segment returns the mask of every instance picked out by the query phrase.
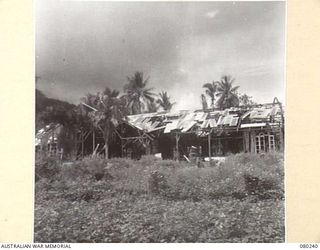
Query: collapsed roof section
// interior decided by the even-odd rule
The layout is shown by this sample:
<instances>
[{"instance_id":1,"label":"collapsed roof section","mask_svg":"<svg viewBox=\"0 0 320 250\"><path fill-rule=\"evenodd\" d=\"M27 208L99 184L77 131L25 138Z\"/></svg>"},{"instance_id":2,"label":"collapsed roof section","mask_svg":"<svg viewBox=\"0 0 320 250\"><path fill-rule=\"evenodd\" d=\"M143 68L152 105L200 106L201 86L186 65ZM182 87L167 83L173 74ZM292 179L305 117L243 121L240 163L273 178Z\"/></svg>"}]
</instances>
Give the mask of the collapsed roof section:
<instances>
[{"instance_id":1,"label":"collapsed roof section","mask_svg":"<svg viewBox=\"0 0 320 250\"><path fill-rule=\"evenodd\" d=\"M149 133L158 130L163 130L163 133L179 132L182 133L195 133L202 137L209 131L216 128L218 130L224 129L231 130L237 130L254 128L258 127L275 126L283 126L283 111L280 103L276 104L270 104L260 105L253 107L235 107L219 111L201 110L191 111L165 112L141 114L128 116L127 122L133 127L146 133Z\"/></svg>"},{"instance_id":2,"label":"collapsed roof section","mask_svg":"<svg viewBox=\"0 0 320 250\"><path fill-rule=\"evenodd\" d=\"M56 124L52 123L48 125L38 131L35 138L35 146L40 146L42 142L49 143L53 143L57 142L58 138L57 137L61 130L62 126L61 124Z\"/></svg>"},{"instance_id":3,"label":"collapsed roof section","mask_svg":"<svg viewBox=\"0 0 320 250\"><path fill-rule=\"evenodd\" d=\"M254 107L235 107L223 110L218 110L214 111L210 110L199 110L191 111L185 110L173 112L163 112L139 114L127 116L127 118L124 122L143 134L150 134L156 131L166 134L179 132L180 133L193 133L201 137L207 136L211 130L216 131L218 136L222 131L235 131L259 128L278 128L284 126L284 115L281 103L276 103L274 104L265 104L257 105ZM57 136L63 126L59 124L50 124L36 132L35 145L38 146L44 141L48 143L52 143L57 141Z\"/></svg>"}]
</instances>

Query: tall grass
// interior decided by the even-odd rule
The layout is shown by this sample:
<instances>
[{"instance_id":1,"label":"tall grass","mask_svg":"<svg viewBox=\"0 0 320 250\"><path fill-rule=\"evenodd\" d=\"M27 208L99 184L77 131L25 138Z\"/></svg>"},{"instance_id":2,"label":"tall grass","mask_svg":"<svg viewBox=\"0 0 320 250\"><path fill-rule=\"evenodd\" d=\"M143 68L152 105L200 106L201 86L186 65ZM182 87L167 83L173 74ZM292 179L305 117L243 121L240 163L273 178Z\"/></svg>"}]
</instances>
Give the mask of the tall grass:
<instances>
[{"instance_id":1,"label":"tall grass","mask_svg":"<svg viewBox=\"0 0 320 250\"><path fill-rule=\"evenodd\" d=\"M139 161L117 158L108 160L87 158L73 163L65 165L52 161L37 163L36 172L40 177L36 183L35 242L280 242L284 240L284 228L283 183L283 155L277 152L263 155L241 154L229 156L223 165L200 168L186 162L162 161L153 157L142 157Z\"/></svg>"},{"instance_id":2,"label":"tall grass","mask_svg":"<svg viewBox=\"0 0 320 250\"><path fill-rule=\"evenodd\" d=\"M162 161L152 157L143 157L140 161L135 161L121 158L108 160L102 159L92 159L88 158L74 163L68 166L60 166L59 171L56 171L52 178L58 181L63 181L67 183L77 182L81 185L85 182L89 186L97 181L103 181L109 183L118 192L123 192L133 194L142 194L159 195L171 199L195 199L193 200L216 198L231 196L242 198L254 193L258 194L262 197L266 192L273 191L279 199L283 196L284 190L283 179L284 175L283 164L283 155L275 152L263 155L247 154L232 155L226 158L225 163L212 167L198 168L194 165L184 162L167 161Z\"/></svg>"}]
</instances>

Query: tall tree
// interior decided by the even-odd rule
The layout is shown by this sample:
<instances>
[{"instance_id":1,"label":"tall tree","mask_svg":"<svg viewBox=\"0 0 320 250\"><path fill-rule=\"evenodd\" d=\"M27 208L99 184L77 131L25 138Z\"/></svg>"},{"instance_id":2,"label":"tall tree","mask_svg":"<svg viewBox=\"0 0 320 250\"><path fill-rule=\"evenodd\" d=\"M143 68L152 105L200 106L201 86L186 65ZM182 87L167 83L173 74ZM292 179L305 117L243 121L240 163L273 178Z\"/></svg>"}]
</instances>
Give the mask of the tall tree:
<instances>
[{"instance_id":1,"label":"tall tree","mask_svg":"<svg viewBox=\"0 0 320 250\"><path fill-rule=\"evenodd\" d=\"M204 94L201 94L202 108L204 110L208 109L208 106L206 98Z\"/></svg>"},{"instance_id":2,"label":"tall tree","mask_svg":"<svg viewBox=\"0 0 320 250\"><path fill-rule=\"evenodd\" d=\"M124 90L127 100L128 107L130 108L132 114L142 113L143 109L145 108L145 104L149 101L153 101L154 99L153 95L156 95L152 92L153 88L147 88L148 78L144 80L144 76L142 72L135 72L134 76L128 77L127 76L128 82L124 87Z\"/></svg>"},{"instance_id":3,"label":"tall tree","mask_svg":"<svg viewBox=\"0 0 320 250\"><path fill-rule=\"evenodd\" d=\"M97 106L98 102L98 96L94 94L88 93L82 98L81 97L81 101L86 104L92 107Z\"/></svg>"},{"instance_id":4,"label":"tall tree","mask_svg":"<svg viewBox=\"0 0 320 250\"><path fill-rule=\"evenodd\" d=\"M239 105L242 106L249 106L257 104L252 100L252 96L248 96L247 94L240 94L239 97Z\"/></svg>"},{"instance_id":5,"label":"tall tree","mask_svg":"<svg viewBox=\"0 0 320 250\"><path fill-rule=\"evenodd\" d=\"M159 99L157 101L158 104L162 107L164 111L170 111L172 108L174 104L175 106L175 102L172 103L170 100L170 98L167 93L168 92L162 91L164 92L159 93Z\"/></svg>"},{"instance_id":6,"label":"tall tree","mask_svg":"<svg viewBox=\"0 0 320 250\"><path fill-rule=\"evenodd\" d=\"M239 86L233 86L234 80L231 76L223 76L217 86L217 94L218 98L217 103L217 107L220 109L224 109L236 106L239 106L239 100L237 92Z\"/></svg>"},{"instance_id":7,"label":"tall tree","mask_svg":"<svg viewBox=\"0 0 320 250\"><path fill-rule=\"evenodd\" d=\"M97 107L99 102L99 100L98 95L88 93L83 97L81 99L81 104L78 105L77 110L78 115L79 119L79 127L86 130L92 128L93 125L92 122L91 118L89 116L90 112L98 110L94 107Z\"/></svg>"},{"instance_id":8,"label":"tall tree","mask_svg":"<svg viewBox=\"0 0 320 250\"><path fill-rule=\"evenodd\" d=\"M98 93L95 95L95 99L93 108L96 109L89 112L89 116L94 126L98 128L102 132L105 143L105 158L108 159L109 157L109 146L112 134L119 123L119 122L123 120L127 114L126 104L124 98L119 98L119 91L113 90L106 88L103 93Z\"/></svg>"},{"instance_id":9,"label":"tall tree","mask_svg":"<svg viewBox=\"0 0 320 250\"><path fill-rule=\"evenodd\" d=\"M150 113L154 113L158 111L158 106L154 100L152 101L148 101L147 104L147 111Z\"/></svg>"},{"instance_id":10,"label":"tall tree","mask_svg":"<svg viewBox=\"0 0 320 250\"><path fill-rule=\"evenodd\" d=\"M207 83L203 85L203 88L206 88L205 93L210 97L211 101L211 108L215 109L214 108L215 102L215 96L217 89L217 83L218 82L214 81L211 83Z\"/></svg>"}]
</instances>

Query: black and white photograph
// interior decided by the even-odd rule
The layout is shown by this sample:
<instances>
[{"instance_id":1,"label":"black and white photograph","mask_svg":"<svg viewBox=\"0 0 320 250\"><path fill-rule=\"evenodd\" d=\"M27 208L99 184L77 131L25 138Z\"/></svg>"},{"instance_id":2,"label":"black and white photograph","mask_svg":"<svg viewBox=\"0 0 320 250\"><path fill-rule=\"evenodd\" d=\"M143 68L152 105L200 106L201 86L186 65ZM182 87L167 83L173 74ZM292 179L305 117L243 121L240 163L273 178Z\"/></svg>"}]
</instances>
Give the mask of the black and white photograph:
<instances>
[{"instance_id":1,"label":"black and white photograph","mask_svg":"<svg viewBox=\"0 0 320 250\"><path fill-rule=\"evenodd\" d=\"M284 185L286 53L286 1L169 1L165 2L77 1L36 0L34 4L35 28L35 102L34 243L285 243L285 190Z\"/></svg>"}]
</instances>

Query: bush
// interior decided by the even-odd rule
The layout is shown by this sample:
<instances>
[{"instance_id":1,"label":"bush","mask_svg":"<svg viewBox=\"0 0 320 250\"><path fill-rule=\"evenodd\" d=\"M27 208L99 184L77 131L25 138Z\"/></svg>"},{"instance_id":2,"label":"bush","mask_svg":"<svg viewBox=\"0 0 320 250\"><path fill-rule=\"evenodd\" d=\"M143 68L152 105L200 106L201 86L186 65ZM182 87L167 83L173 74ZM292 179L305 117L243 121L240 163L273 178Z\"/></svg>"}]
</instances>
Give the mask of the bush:
<instances>
[{"instance_id":1,"label":"bush","mask_svg":"<svg viewBox=\"0 0 320 250\"><path fill-rule=\"evenodd\" d=\"M112 182L118 192L137 194L144 194L149 193L155 195L161 195L168 198L177 200L186 199L191 199L196 200L218 198L231 196L242 199L250 195L256 195L260 198L282 198L284 193L284 188L283 179L284 175L283 164L283 155L278 153L270 153L265 155L249 154L238 154L227 157L224 163L212 167L198 168L185 162L179 162L167 160L163 161L151 156L142 157L139 161L118 158L108 160L96 158L87 158L59 168L58 164L51 160L42 164L42 171L47 173L47 177L54 175L56 179L59 172L59 179L66 181L73 181L92 182L99 181Z\"/></svg>"},{"instance_id":2,"label":"bush","mask_svg":"<svg viewBox=\"0 0 320 250\"><path fill-rule=\"evenodd\" d=\"M185 167L173 168L169 170L156 166L156 169L162 169L161 174L162 178L166 180L166 184L162 186L155 184L159 182L152 174L150 178L151 186L151 193L161 194L169 198L176 199L191 199L195 200L213 198L218 198L232 196L242 199L250 195L256 195L260 198L282 198L284 193L283 178L283 166L281 160L281 154L272 153L264 156L247 154L241 154L227 157L225 163L214 167L199 168L193 167ZM159 189L163 188L163 190L155 192L155 186Z\"/></svg>"},{"instance_id":3,"label":"bush","mask_svg":"<svg viewBox=\"0 0 320 250\"><path fill-rule=\"evenodd\" d=\"M73 180L87 181L92 180L90 181L113 180L113 176L109 173L108 168L108 164L109 164L107 160L98 158L85 158L85 159L66 165L62 167L60 175L61 179L66 180Z\"/></svg>"},{"instance_id":4,"label":"bush","mask_svg":"<svg viewBox=\"0 0 320 250\"><path fill-rule=\"evenodd\" d=\"M168 188L167 180L164 174L156 170L156 171L151 172L149 179L149 189L152 194L159 194L162 192L166 192Z\"/></svg>"},{"instance_id":5,"label":"bush","mask_svg":"<svg viewBox=\"0 0 320 250\"><path fill-rule=\"evenodd\" d=\"M35 180L38 181L43 178L54 180L60 172L61 167L60 166L59 162L56 158L52 157L47 157L39 159L35 163Z\"/></svg>"},{"instance_id":6,"label":"bush","mask_svg":"<svg viewBox=\"0 0 320 250\"><path fill-rule=\"evenodd\" d=\"M282 196L284 191L284 173L283 158L283 154L275 152L270 153L258 155L259 154L240 154L228 157L225 163L225 167L232 169L232 171L241 174L242 182L242 186L248 194L258 194L260 195L271 190L277 191L280 196Z\"/></svg>"}]
</instances>

